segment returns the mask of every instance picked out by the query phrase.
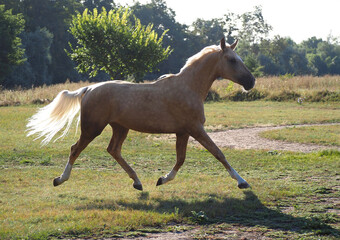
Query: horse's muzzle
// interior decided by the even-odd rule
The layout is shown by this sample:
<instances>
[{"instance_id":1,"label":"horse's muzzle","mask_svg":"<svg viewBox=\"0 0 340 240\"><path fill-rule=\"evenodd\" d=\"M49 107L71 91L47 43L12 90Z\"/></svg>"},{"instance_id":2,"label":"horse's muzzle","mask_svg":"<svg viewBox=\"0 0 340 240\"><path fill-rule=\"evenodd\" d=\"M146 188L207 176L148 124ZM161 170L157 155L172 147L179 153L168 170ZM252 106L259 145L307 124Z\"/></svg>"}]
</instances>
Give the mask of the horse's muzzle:
<instances>
[{"instance_id":1,"label":"horse's muzzle","mask_svg":"<svg viewBox=\"0 0 340 240\"><path fill-rule=\"evenodd\" d=\"M249 80L249 77L245 82L244 80L242 86L243 86L246 91L247 89L247 91L252 89L255 85L255 78L253 77L252 76Z\"/></svg>"}]
</instances>

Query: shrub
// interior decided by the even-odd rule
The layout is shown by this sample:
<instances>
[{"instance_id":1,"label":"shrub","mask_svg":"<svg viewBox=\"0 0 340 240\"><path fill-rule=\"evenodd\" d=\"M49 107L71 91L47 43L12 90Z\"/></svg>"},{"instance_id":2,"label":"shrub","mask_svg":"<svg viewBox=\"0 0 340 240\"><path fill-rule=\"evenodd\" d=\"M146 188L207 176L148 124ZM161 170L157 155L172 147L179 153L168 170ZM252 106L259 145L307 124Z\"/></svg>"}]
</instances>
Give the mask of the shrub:
<instances>
[{"instance_id":1,"label":"shrub","mask_svg":"<svg viewBox=\"0 0 340 240\"><path fill-rule=\"evenodd\" d=\"M269 96L268 99L268 100L275 101L280 101L278 102L284 101L297 100L300 96L301 98L301 94L298 93L294 91L290 91L284 90L278 93L279 94Z\"/></svg>"},{"instance_id":2,"label":"shrub","mask_svg":"<svg viewBox=\"0 0 340 240\"><path fill-rule=\"evenodd\" d=\"M253 101L263 99L267 97L268 93L264 91L260 91L256 89L252 89L251 91L247 92L246 92L242 90L235 91L228 95L226 97L227 100L236 101Z\"/></svg>"},{"instance_id":3,"label":"shrub","mask_svg":"<svg viewBox=\"0 0 340 240\"><path fill-rule=\"evenodd\" d=\"M324 91L319 91L306 97L306 101L315 102L321 102L336 101L340 101L340 92L333 92L326 90L322 90Z\"/></svg>"},{"instance_id":4,"label":"shrub","mask_svg":"<svg viewBox=\"0 0 340 240\"><path fill-rule=\"evenodd\" d=\"M215 91L211 89L212 90L209 90L208 94L205 100L206 101L219 101L220 99L220 95Z\"/></svg>"}]
</instances>

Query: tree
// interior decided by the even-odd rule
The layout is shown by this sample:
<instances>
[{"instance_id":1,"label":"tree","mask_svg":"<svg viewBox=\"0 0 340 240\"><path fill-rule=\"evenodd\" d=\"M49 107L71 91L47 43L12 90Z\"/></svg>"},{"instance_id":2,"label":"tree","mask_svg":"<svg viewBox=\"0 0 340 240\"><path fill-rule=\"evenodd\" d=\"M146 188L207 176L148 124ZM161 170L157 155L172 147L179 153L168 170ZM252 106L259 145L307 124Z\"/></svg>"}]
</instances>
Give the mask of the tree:
<instances>
[{"instance_id":1,"label":"tree","mask_svg":"<svg viewBox=\"0 0 340 240\"><path fill-rule=\"evenodd\" d=\"M255 56L251 55L249 55L245 58L244 62L247 67L249 70L254 76L255 77L262 77L263 75L263 71L264 66L260 65Z\"/></svg>"},{"instance_id":2,"label":"tree","mask_svg":"<svg viewBox=\"0 0 340 240\"><path fill-rule=\"evenodd\" d=\"M109 10L113 8L116 8L116 5L113 0L83 0L83 6L88 9L90 10L88 11L93 11L94 8L96 8L100 10L104 7L105 9Z\"/></svg>"},{"instance_id":3,"label":"tree","mask_svg":"<svg viewBox=\"0 0 340 240\"><path fill-rule=\"evenodd\" d=\"M77 40L76 47L71 46L71 51L68 55L78 63L77 70L82 73L90 72L90 76L95 76L100 69L108 73L114 80L118 77L123 78L133 75L137 81L140 81L146 72L151 72L154 67L160 62L168 57L171 51L169 47L165 49L162 46L162 40L166 31L164 31L161 37L152 29L152 25L143 26L136 17L134 24L129 19L132 13L128 8L121 8L117 10L111 10L107 13L104 7L100 14L95 8L92 13L86 9L83 13L74 17L70 27L70 31Z\"/></svg>"},{"instance_id":4,"label":"tree","mask_svg":"<svg viewBox=\"0 0 340 240\"><path fill-rule=\"evenodd\" d=\"M158 65L157 67L162 74L169 73L178 72L179 70L184 64L187 58L197 52L200 48L193 44L191 45L198 37L191 39L192 35L188 34L187 27L188 26L178 23L175 18L176 14L171 8L169 8L164 0L152 0L151 2L143 5L137 2L130 8L133 10L133 14L140 20L143 25L148 25L146 24L152 23L154 27L153 28L157 34L162 35L165 29L170 29L165 34L163 38L163 47L170 46L173 48L173 51L169 57ZM152 74L148 74L148 77L154 78L160 75L153 72Z\"/></svg>"},{"instance_id":5,"label":"tree","mask_svg":"<svg viewBox=\"0 0 340 240\"><path fill-rule=\"evenodd\" d=\"M5 5L0 5L0 84L3 84L5 77L12 71L13 66L22 64L26 59L24 59L24 50L21 46L21 40L18 35L24 30L24 21L21 14L12 15L12 10L5 10Z\"/></svg>"},{"instance_id":6,"label":"tree","mask_svg":"<svg viewBox=\"0 0 340 240\"><path fill-rule=\"evenodd\" d=\"M216 44L220 39L224 37L224 34L225 30L223 27L224 23L222 19L215 18L210 20L205 20L198 18L192 25L193 29L192 32L195 36L200 37L202 43L202 47L209 45Z\"/></svg>"},{"instance_id":7,"label":"tree","mask_svg":"<svg viewBox=\"0 0 340 240\"><path fill-rule=\"evenodd\" d=\"M33 32L24 32L20 35L22 39L22 45L25 49L25 57L27 60L23 65L15 66L13 72L6 78L4 86L8 87L20 86L24 87L39 86L44 84L48 85L52 83L52 79L50 74L48 70L51 60L50 47L53 39L53 35L46 28L38 29Z\"/></svg>"},{"instance_id":8,"label":"tree","mask_svg":"<svg viewBox=\"0 0 340 240\"><path fill-rule=\"evenodd\" d=\"M76 81L80 79L80 76L74 68L74 64L64 51L65 48L68 48L68 42L73 40L71 35L67 31L73 15L78 11L83 11L84 8L81 0L0 0L0 4L5 4L6 8L12 8L14 13L21 13L25 20L25 32L34 32L38 29L46 28L49 32L53 34L53 40L50 47L51 59L51 63L48 70L50 75L52 78L52 83L56 83L65 82L65 80L71 78L72 81Z\"/></svg>"},{"instance_id":9,"label":"tree","mask_svg":"<svg viewBox=\"0 0 340 240\"><path fill-rule=\"evenodd\" d=\"M262 13L262 7L260 6L255 6L255 8L253 12L246 12L241 15L238 16L241 22L241 28L240 28L238 33L238 37L244 41L248 42L251 44L258 43L260 42L267 37L272 28L264 19Z\"/></svg>"}]
</instances>

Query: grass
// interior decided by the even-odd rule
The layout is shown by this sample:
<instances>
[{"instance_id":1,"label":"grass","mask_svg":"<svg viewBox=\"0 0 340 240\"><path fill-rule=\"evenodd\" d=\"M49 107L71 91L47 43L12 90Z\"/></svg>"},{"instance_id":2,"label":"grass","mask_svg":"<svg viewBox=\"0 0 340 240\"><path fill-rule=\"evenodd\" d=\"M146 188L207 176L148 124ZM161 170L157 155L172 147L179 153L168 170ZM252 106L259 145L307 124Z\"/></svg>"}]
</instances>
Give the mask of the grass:
<instances>
[{"instance_id":1,"label":"grass","mask_svg":"<svg viewBox=\"0 0 340 240\"><path fill-rule=\"evenodd\" d=\"M340 146L340 125L334 125L332 126L321 126L299 127L285 128L285 129L266 131L259 134L263 137L276 140L288 141L289 142L310 143L322 145Z\"/></svg>"},{"instance_id":2,"label":"grass","mask_svg":"<svg viewBox=\"0 0 340 240\"><path fill-rule=\"evenodd\" d=\"M207 116L207 120L206 125L209 126L208 129L240 128L252 126L270 126L295 124L318 123L323 123L340 122L339 102L319 103L305 103L301 105L294 102L281 102L259 101L255 101L253 102L225 102L209 103L205 105L205 112Z\"/></svg>"},{"instance_id":3,"label":"grass","mask_svg":"<svg viewBox=\"0 0 340 240\"><path fill-rule=\"evenodd\" d=\"M133 189L132 182L105 150L110 138L111 130L107 129L85 149L77 161L69 181L56 188L52 186L52 179L61 174L65 166L70 147L77 139L74 128L63 140L42 147L31 138L25 137L25 125L27 120L38 108L34 105L0 108L0 239L22 238L27 239L103 237L115 237L133 235L142 235L147 232L174 231L187 227L200 229L195 234L196 239L204 239L208 234L211 239L218 238L219 233L233 229L233 233L240 236L246 231L254 236L264 236L270 238L337 239L340 230L337 200L339 196L339 163L340 155L338 151L326 151L306 154L301 153L256 151L222 149L232 166L252 185L252 189L244 191L238 189L235 181L230 178L225 170L213 156L200 147L189 145L186 162L175 180L163 186L155 187L157 179L169 172L175 162L175 142L154 142L148 135L131 131L123 147L123 155L136 171L143 184L144 193ZM307 104L267 102L248 102L208 103L206 107L208 129L245 127L250 126L339 121L339 103L313 103Z\"/></svg>"}]
</instances>

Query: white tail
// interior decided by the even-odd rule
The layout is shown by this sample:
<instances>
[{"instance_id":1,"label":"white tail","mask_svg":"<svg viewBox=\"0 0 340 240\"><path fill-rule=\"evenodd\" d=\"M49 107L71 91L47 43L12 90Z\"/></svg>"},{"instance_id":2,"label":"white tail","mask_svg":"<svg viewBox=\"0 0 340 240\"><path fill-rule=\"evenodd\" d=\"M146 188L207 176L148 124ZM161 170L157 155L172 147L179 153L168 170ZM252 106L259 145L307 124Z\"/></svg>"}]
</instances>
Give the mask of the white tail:
<instances>
[{"instance_id":1,"label":"white tail","mask_svg":"<svg viewBox=\"0 0 340 240\"><path fill-rule=\"evenodd\" d=\"M87 87L84 87L72 92L65 90L59 93L56 97L51 103L46 106L42 108L34 115L30 118L26 128L29 132L27 136L38 134L38 136L35 140L42 137L46 137L42 141L43 146L44 145L48 144L55 135L66 125L66 127L62 135L58 137L55 141L60 138L66 135L75 117L80 110L80 106L81 100L84 94L87 90ZM78 118L78 124L80 119Z\"/></svg>"}]
</instances>

